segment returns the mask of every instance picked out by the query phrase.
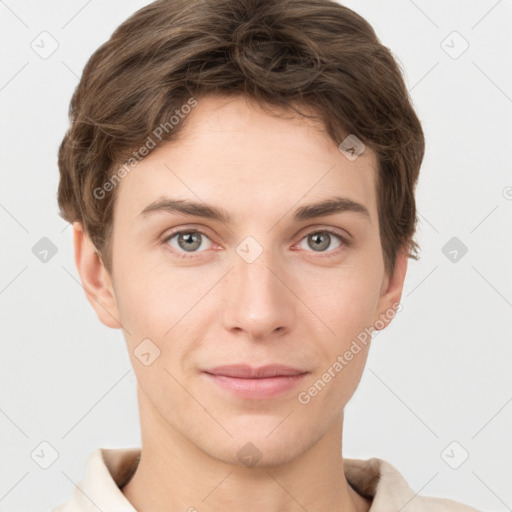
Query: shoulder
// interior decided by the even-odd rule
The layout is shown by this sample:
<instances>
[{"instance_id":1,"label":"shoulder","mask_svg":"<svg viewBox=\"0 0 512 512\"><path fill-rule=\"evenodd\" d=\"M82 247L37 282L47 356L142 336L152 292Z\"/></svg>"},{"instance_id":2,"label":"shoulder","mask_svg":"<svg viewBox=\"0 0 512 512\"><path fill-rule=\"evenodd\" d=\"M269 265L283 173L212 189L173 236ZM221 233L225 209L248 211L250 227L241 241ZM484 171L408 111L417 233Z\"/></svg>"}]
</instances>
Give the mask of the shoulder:
<instances>
[{"instance_id":1,"label":"shoulder","mask_svg":"<svg viewBox=\"0 0 512 512\"><path fill-rule=\"evenodd\" d=\"M50 512L96 512L100 511L131 512L137 512L123 494L120 488L138 464L141 452L140 448L113 449L99 448L90 454L87 460L84 477L76 484L68 501L57 506Z\"/></svg>"},{"instance_id":2,"label":"shoulder","mask_svg":"<svg viewBox=\"0 0 512 512\"><path fill-rule=\"evenodd\" d=\"M450 499L424 496L412 490L404 478L394 466L382 459L372 458L367 460L351 459L344 459L344 467L347 480L358 493L373 501L369 512L390 512L394 511L407 512L482 512L470 506Z\"/></svg>"},{"instance_id":3,"label":"shoulder","mask_svg":"<svg viewBox=\"0 0 512 512\"><path fill-rule=\"evenodd\" d=\"M403 512L421 512L425 511L432 512L482 512L466 504L449 499L431 497L417 496L416 498L417 502L409 508L404 506Z\"/></svg>"}]
</instances>

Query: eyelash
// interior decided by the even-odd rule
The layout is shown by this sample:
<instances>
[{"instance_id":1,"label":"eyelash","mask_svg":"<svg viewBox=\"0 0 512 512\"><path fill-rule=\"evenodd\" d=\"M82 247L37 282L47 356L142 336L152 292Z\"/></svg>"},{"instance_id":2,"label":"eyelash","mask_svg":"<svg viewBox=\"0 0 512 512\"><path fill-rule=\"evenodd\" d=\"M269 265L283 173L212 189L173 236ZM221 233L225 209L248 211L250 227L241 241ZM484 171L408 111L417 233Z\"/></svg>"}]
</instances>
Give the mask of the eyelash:
<instances>
[{"instance_id":1,"label":"eyelash","mask_svg":"<svg viewBox=\"0 0 512 512\"><path fill-rule=\"evenodd\" d=\"M343 244L339 247L330 251L318 252L318 257L330 257L339 253L344 248L348 247L352 244L349 239L330 229L316 229L307 233L301 238L299 242L314 234L327 234L339 239ZM162 243L167 244L167 242L178 235L183 234L191 234L189 233L199 234L209 239L208 235L199 229L185 229L172 232L162 240ZM194 255L199 253L196 252L188 253L176 250L175 248L169 246L174 255L184 259L198 257ZM313 253L316 251L308 251ZM199 251L200 253L205 251Z\"/></svg>"}]
</instances>

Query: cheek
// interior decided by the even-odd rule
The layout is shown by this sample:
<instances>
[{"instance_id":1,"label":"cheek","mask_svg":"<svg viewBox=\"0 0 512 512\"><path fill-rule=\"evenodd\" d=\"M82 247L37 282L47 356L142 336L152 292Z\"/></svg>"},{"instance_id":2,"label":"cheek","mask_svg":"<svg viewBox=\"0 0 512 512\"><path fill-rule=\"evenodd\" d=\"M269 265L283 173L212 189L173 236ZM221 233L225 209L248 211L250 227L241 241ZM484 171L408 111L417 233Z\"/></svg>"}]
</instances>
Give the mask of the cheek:
<instances>
[{"instance_id":1,"label":"cheek","mask_svg":"<svg viewBox=\"0 0 512 512\"><path fill-rule=\"evenodd\" d=\"M350 339L369 326L373 320L378 303L379 295L378 277L362 269L354 267L347 267L322 278L314 279L307 285L309 290L314 289L313 293L309 292L308 297L314 311L318 311L319 318L330 328L332 336L336 339L335 348L339 350Z\"/></svg>"},{"instance_id":2,"label":"cheek","mask_svg":"<svg viewBox=\"0 0 512 512\"><path fill-rule=\"evenodd\" d=\"M128 265L126 261L123 266L118 267L119 272L116 287L116 295L119 312L123 325L130 332L125 334L131 344L139 342L144 338L161 337L172 325L172 318L171 314L173 310L170 297L172 297L174 291L167 288L164 283L160 282L152 269L139 264Z\"/></svg>"},{"instance_id":3,"label":"cheek","mask_svg":"<svg viewBox=\"0 0 512 512\"><path fill-rule=\"evenodd\" d=\"M156 266L137 264L133 261L133 266L123 268L124 274L119 274L120 280L116 292L121 320L129 333L125 333L125 337L132 352L140 344L143 339L148 338L156 344L161 353L160 363L164 360L178 362L186 351L191 349L191 340L198 338L197 333L204 328L201 321L205 308L213 306L206 296L212 285L212 275L198 276L195 269L182 270ZM168 353L171 346L173 353Z\"/></svg>"},{"instance_id":4,"label":"cheek","mask_svg":"<svg viewBox=\"0 0 512 512\"><path fill-rule=\"evenodd\" d=\"M330 424L332 420L342 412L357 388L365 367L369 348L369 344L350 350L350 344L337 352L333 352L324 366L309 379L300 390L297 399L301 411L312 420L317 421L321 417L325 423Z\"/></svg>"}]
</instances>

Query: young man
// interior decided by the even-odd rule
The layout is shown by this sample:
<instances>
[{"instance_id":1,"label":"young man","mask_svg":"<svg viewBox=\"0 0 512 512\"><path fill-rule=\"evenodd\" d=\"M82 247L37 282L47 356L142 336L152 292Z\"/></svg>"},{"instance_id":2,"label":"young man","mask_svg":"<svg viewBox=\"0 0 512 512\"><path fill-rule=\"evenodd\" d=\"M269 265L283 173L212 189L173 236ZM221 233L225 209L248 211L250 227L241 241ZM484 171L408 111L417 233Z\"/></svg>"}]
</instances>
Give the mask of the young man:
<instances>
[{"instance_id":1,"label":"young man","mask_svg":"<svg viewBox=\"0 0 512 512\"><path fill-rule=\"evenodd\" d=\"M59 151L60 182L58 198L62 216L74 225L76 263L88 300L105 326L123 329L137 383L143 449L99 449L90 456L84 480L58 512L95 510L160 512L237 510L270 511L475 511L452 500L416 496L395 468L385 461L344 459L342 453L343 410L359 384L368 353L372 331L386 328L398 310L409 256L415 257L415 187L424 151L423 134L396 62L365 20L349 9L329 0L168 0L152 3L123 23L89 60L71 103L71 125Z\"/></svg>"}]
</instances>

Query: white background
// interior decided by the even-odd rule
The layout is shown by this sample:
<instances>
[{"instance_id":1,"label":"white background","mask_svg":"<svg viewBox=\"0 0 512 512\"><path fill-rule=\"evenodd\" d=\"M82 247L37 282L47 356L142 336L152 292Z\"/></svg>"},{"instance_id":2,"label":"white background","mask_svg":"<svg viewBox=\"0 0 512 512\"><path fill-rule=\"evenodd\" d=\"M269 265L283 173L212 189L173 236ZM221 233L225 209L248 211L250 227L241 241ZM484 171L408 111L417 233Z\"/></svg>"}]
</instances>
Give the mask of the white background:
<instances>
[{"instance_id":1,"label":"white background","mask_svg":"<svg viewBox=\"0 0 512 512\"><path fill-rule=\"evenodd\" d=\"M510 147L512 139L512 1L504 0L467 1L355 0L345 3L371 22L382 42L391 49L400 62L426 135L427 149L417 192L421 261L410 260L401 310L389 328L375 337L361 385L346 410L344 456L355 458L381 457L394 465L417 493L454 499L487 511L509 511L512 506L512 371L512 270L512 180ZM83 474L87 457L96 448L140 446L140 438L134 377L120 331L105 328L94 314L79 283L72 252L72 229L58 215L56 196L58 182L57 149L68 126L68 105L86 60L123 20L148 2L142 1L0 1L0 34L1 170L0 213L1 229L0 320L2 329L0 426L1 438L0 508L1 512L47 510L66 500ZM60 453L56 462L45 471L30 456L44 440ZM58 42L58 50L43 60L30 45L45 30ZM31 251L42 237L48 237L59 251L44 264ZM455 236L469 249L457 262L450 261L441 248ZM470 457L457 469L450 468L441 455L452 440L458 443L449 453L453 465L466 449ZM464 47L462 38L470 45L464 53L452 58Z\"/></svg>"}]
</instances>

